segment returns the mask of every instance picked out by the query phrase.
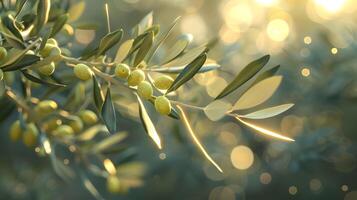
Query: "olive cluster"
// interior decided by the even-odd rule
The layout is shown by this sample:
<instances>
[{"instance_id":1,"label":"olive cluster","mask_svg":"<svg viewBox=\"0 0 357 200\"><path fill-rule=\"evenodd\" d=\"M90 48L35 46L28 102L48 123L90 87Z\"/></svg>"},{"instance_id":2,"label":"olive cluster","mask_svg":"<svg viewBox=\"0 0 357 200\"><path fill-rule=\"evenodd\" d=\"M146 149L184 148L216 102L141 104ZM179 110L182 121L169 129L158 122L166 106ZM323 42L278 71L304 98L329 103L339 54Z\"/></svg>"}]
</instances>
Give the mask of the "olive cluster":
<instances>
[{"instance_id":1,"label":"olive cluster","mask_svg":"<svg viewBox=\"0 0 357 200\"><path fill-rule=\"evenodd\" d=\"M128 65L123 63L115 65L115 76L124 80L126 80L128 86L136 88L138 95L142 98L147 100L154 99L154 104L157 112L163 115L168 115L171 111L171 104L168 98L164 95L156 97L152 95L154 92L153 87L150 82L145 80L146 79L144 71L140 69L136 69L132 71ZM89 66L85 64L77 64L74 68L74 72L75 76L84 81L91 79L93 75L93 73ZM156 88L160 90L166 90L170 87L174 80L170 76L162 75L154 79L153 83Z\"/></svg>"},{"instance_id":2,"label":"olive cluster","mask_svg":"<svg viewBox=\"0 0 357 200\"><path fill-rule=\"evenodd\" d=\"M38 103L34 108L33 112L38 119L37 121L43 122L39 124L40 129L50 136L61 137L66 136L70 136L79 133L83 130L85 126L90 126L94 124L98 121L98 117L93 111L89 110L84 110L80 111L77 115L71 115L64 118L56 115L50 115L58 109L58 106L56 102L52 100L43 100ZM12 141L17 141L21 139L26 146L31 147L35 146L37 143L37 139L39 134L39 130L37 126L32 122L20 124L22 123L18 120L11 125L9 134Z\"/></svg>"},{"instance_id":3,"label":"olive cluster","mask_svg":"<svg viewBox=\"0 0 357 200\"><path fill-rule=\"evenodd\" d=\"M43 58L52 57L56 57L61 55L61 50L58 46L58 45L57 41L53 38L49 38L51 39L48 39L43 49L39 52L40 54ZM42 66L37 69L38 72L46 76L49 76L53 74L55 70L56 67L54 62L50 62L49 64L45 65Z\"/></svg>"}]
</instances>

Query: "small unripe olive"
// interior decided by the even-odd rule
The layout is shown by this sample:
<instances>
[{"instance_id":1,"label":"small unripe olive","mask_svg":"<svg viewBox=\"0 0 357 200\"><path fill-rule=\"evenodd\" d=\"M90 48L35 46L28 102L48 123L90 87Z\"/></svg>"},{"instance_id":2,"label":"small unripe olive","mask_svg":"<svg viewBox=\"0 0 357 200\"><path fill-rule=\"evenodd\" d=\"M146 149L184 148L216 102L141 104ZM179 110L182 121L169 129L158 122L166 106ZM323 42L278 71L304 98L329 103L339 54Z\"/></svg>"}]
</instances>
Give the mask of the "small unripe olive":
<instances>
[{"instance_id":1,"label":"small unripe olive","mask_svg":"<svg viewBox=\"0 0 357 200\"><path fill-rule=\"evenodd\" d=\"M37 137L39 133L37 127L32 123L31 123L26 126L26 129L23 135L23 142L26 146L31 147L35 145L36 145Z\"/></svg>"},{"instance_id":2,"label":"small unripe olive","mask_svg":"<svg viewBox=\"0 0 357 200\"><path fill-rule=\"evenodd\" d=\"M20 125L20 121L18 120L16 121L11 125L9 135L10 133L10 139L13 141L17 141L21 138L22 134L22 130Z\"/></svg>"},{"instance_id":3,"label":"small unripe olive","mask_svg":"<svg viewBox=\"0 0 357 200\"><path fill-rule=\"evenodd\" d=\"M4 77L4 74L2 70L0 68L0 81L2 81Z\"/></svg>"},{"instance_id":4,"label":"small unripe olive","mask_svg":"<svg viewBox=\"0 0 357 200\"><path fill-rule=\"evenodd\" d=\"M129 66L123 63L119 64L118 64L115 69L115 75L118 77L126 79L130 74L130 70Z\"/></svg>"},{"instance_id":5,"label":"small unripe olive","mask_svg":"<svg viewBox=\"0 0 357 200\"><path fill-rule=\"evenodd\" d=\"M55 69L55 64L56 63L52 62L50 64L39 67L38 70L41 74L48 76L49 76L54 73Z\"/></svg>"},{"instance_id":6,"label":"small unripe olive","mask_svg":"<svg viewBox=\"0 0 357 200\"><path fill-rule=\"evenodd\" d=\"M169 100L164 96L160 96L156 98L154 103L155 105L155 107L156 111L163 115L168 115L171 111L171 104Z\"/></svg>"},{"instance_id":7,"label":"small unripe olive","mask_svg":"<svg viewBox=\"0 0 357 200\"><path fill-rule=\"evenodd\" d=\"M74 133L74 131L71 126L67 125L60 125L60 126L56 128L53 132L54 135L59 136L66 136L73 135Z\"/></svg>"},{"instance_id":8,"label":"small unripe olive","mask_svg":"<svg viewBox=\"0 0 357 200\"><path fill-rule=\"evenodd\" d=\"M174 80L170 76L164 75L157 77L154 81L154 86L159 89L164 90L165 90L169 89L172 84Z\"/></svg>"},{"instance_id":9,"label":"small unripe olive","mask_svg":"<svg viewBox=\"0 0 357 200\"><path fill-rule=\"evenodd\" d=\"M122 185L119 179L116 175L109 175L107 178L107 188L110 193L120 193L121 191L121 185Z\"/></svg>"},{"instance_id":10,"label":"small unripe olive","mask_svg":"<svg viewBox=\"0 0 357 200\"><path fill-rule=\"evenodd\" d=\"M84 110L80 112L79 115L82 120L85 124L90 125L94 124L98 121L98 117L97 116L93 111L89 110Z\"/></svg>"},{"instance_id":11,"label":"small unripe olive","mask_svg":"<svg viewBox=\"0 0 357 200\"><path fill-rule=\"evenodd\" d=\"M72 36L74 34L74 30L72 26L68 24L65 24L62 29L65 33L66 34L70 36Z\"/></svg>"},{"instance_id":12,"label":"small unripe olive","mask_svg":"<svg viewBox=\"0 0 357 200\"><path fill-rule=\"evenodd\" d=\"M137 93L138 91L139 96L145 99L150 99L153 93L153 89L150 83L146 81L142 81L138 86L137 89Z\"/></svg>"},{"instance_id":13,"label":"small unripe olive","mask_svg":"<svg viewBox=\"0 0 357 200\"><path fill-rule=\"evenodd\" d=\"M49 56L60 56L61 54L62 53L60 48L56 46L54 46L51 50Z\"/></svg>"},{"instance_id":14,"label":"small unripe olive","mask_svg":"<svg viewBox=\"0 0 357 200\"><path fill-rule=\"evenodd\" d=\"M36 113L42 115L47 115L49 114L58 108L58 106L56 102L52 100L45 100L40 102L39 102L35 108Z\"/></svg>"},{"instance_id":15,"label":"small unripe olive","mask_svg":"<svg viewBox=\"0 0 357 200\"><path fill-rule=\"evenodd\" d=\"M0 47L0 61L1 61L7 57L7 51L4 47Z\"/></svg>"},{"instance_id":16,"label":"small unripe olive","mask_svg":"<svg viewBox=\"0 0 357 200\"><path fill-rule=\"evenodd\" d=\"M83 123L81 119L79 117L75 116L72 118L71 119L71 120L69 124L69 125L73 130L76 133L80 133L78 132L82 131L83 127Z\"/></svg>"},{"instance_id":17,"label":"small unripe olive","mask_svg":"<svg viewBox=\"0 0 357 200\"><path fill-rule=\"evenodd\" d=\"M138 69L137 69L133 71L132 71L128 78L128 85L131 86L136 86L140 83L145 80L145 75L143 71Z\"/></svg>"},{"instance_id":18,"label":"small unripe olive","mask_svg":"<svg viewBox=\"0 0 357 200\"><path fill-rule=\"evenodd\" d=\"M40 54L44 57L48 57L50 54L53 48L56 47L56 46L52 44L46 43L44 48L40 50Z\"/></svg>"},{"instance_id":19,"label":"small unripe olive","mask_svg":"<svg viewBox=\"0 0 357 200\"><path fill-rule=\"evenodd\" d=\"M91 69L86 65L84 64L76 64L74 68L74 72L75 76L82 80L86 81L87 80L91 79L93 74L92 73Z\"/></svg>"},{"instance_id":20,"label":"small unripe olive","mask_svg":"<svg viewBox=\"0 0 357 200\"><path fill-rule=\"evenodd\" d=\"M48 44L55 45L53 46L58 46L58 45L57 41L53 38L49 38L46 42Z\"/></svg>"},{"instance_id":21,"label":"small unripe olive","mask_svg":"<svg viewBox=\"0 0 357 200\"><path fill-rule=\"evenodd\" d=\"M48 133L54 130L59 126L63 123L62 122L61 120L56 118L54 118L47 120L43 125L43 129L44 129L46 133Z\"/></svg>"},{"instance_id":22,"label":"small unripe olive","mask_svg":"<svg viewBox=\"0 0 357 200\"><path fill-rule=\"evenodd\" d=\"M29 50L25 53L28 55L35 55L35 52L33 50Z\"/></svg>"}]
</instances>

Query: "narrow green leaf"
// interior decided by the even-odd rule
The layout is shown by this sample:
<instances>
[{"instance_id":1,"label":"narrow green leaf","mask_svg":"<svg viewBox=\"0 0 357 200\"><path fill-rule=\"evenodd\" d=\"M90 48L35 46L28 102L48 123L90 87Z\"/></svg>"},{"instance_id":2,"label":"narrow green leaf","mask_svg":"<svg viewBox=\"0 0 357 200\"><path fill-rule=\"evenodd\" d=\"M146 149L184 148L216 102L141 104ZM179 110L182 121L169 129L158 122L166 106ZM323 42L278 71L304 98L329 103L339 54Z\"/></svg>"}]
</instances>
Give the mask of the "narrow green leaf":
<instances>
[{"instance_id":1,"label":"narrow green leaf","mask_svg":"<svg viewBox=\"0 0 357 200\"><path fill-rule=\"evenodd\" d=\"M51 4L51 1L49 0L40 0L38 1L37 10L36 23L33 30L34 30L34 34L38 33L41 29L47 22L48 21Z\"/></svg>"},{"instance_id":2,"label":"narrow green leaf","mask_svg":"<svg viewBox=\"0 0 357 200\"><path fill-rule=\"evenodd\" d=\"M85 9L86 3L85 5L85 1L82 0L78 2L70 7L68 13L69 13L69 17L68 22L72 22L77 20L81 16Z\"/></svg>"},{"instance_id":3,"label":"narrow green leaf","mask_svg":"<svg viewBox=\"0 0 357 200\"><path fill-rule=\"evenodd\" d=\"M139 29L139 32L137 33L141 34L142 33L150 27L152 26L153 22L153 13L152 11L150 12L140 21L138 25Z\"/></svg>"},{"instance_id":4,"label":"narrow green leaf","mask_svg":"<svg viewBox=\"0 0 357 200\"><path fill-rule=\"evenodd\" d=\"M156 129L149 116L144 105L139 96L137 96L139 107L139 112L140 118L144 127L144 128L147 133L158 147L160 149L162 148L161 144L161 140L156 130Z\"/></svg>"},{"instance_id":5,"label":"narrow green leaf","mask_svg":"<svg viewBox=\"0 0 357 200\"><path fill-rule=\"evenodd\" d=\"M245 67L243 69L236 77L232 82L225 87L215 99L219 99L224 97L226 96L238 88L250 79L256 74L266 65L270 58L269 54L264 56L250 63Z\"/></svg>"},{"instance_id":6,"label":"narrow green leaf","mask_svg":"<svg viewBox=\"0 0 357 200\"><path fill-rule=\"evenodd\" d=\"M101 112L101 115L104 122L110 133L115 133L116 131L116 115L114 106L112 100L110 90L110 88L108 88L107 91Z\"/></svg>"},{"instance_id":7,"label":"narrow green leaf","mask_svg":"<svg viewBox=\"0 0 357 200\"><path fill-rule=\"evenodd\" d=\"M123 140L127 137L127 133L125 132L120 132L115 134L114 134L108 137L107 137L101 141L97 143L93 146L92 151L96 153L99 153L108 149L114 145L117 144Z\"/></svg>"},{"instance_id":8,"label":"narrow green leaf","mask_svg":"<svg viewBox=\"0 0 357 200\"><path fill-rule=\"evenodd\" d=\"M83 132L77 137L77 140L81 141L85 141L92 140L97 134L102 132L106 132L107 130L106 126L105 126L101 124L97 124L99 125L95 125L87 129Z\"/></svg>"},{"instance_id":9,"label":"narrow green leaf","mask_svg":"<svg viewBox=\"0 0 357 200\"><path fill-rule=\"evenodd\" d=\"M263 119L272 117L280 114L286 111L295 105L293 104L283 104L276 106L267 108L260 110L244 115L240 115L238 116L242 118L257 119Z\"/></svg>"},{"instance_id":10,"label":"narrow green leaf","mask_svg":"<svg viewBox=\"0 0 357 200\"><path fill-rule=\"evenodd\" d=\"M62 28L66 23L69 17L69 15L68 14L64 14L60 16L59 16L54 23L54 24L51 29L51 32L50 37L54 37Z\"/></svg>"},{"instance_id":11,"label":"narrow green leaf","mask_svg":"<svg viewBox=\"0 0 357 200\"><path fill-rule=\"evenodd\" d=\"M51 87L65 87L66 85L56 83L52 82L49 82L41 78L39 78L26 72L26 70L23 70L21 71L24 76L31 81L37 83L45 85Z\"/></svg>"},{"instance_id":12,"label":"narrow green leaf","mask_svg":"<svg viewBox=\"0 0 357 200\"><path fill-rule=\"evenodd\" d=\"M173 66L171 67L166 67L154 68L150 69L151 71L163 73L167 73L176 74L181 72L185 67L186 66ZM209 64L204 64L197 73L202 73L210 71L215 70L221 67L219 64L215 63L207 63Z\"/></svg>"},{"instance_id":13,"label":"narrow green leaf","mask_svg":"<svg viewBox=\"0 0 357 200\"><path fill-rule=\"evenodd\" d=\"M275 76L265 79L254 85L250 88L244 93L243 94L233 106L233 110L239 110L251 108L258 105L262 104L272 96L278 88L282 80L282 76Z\"/></svg>"},{"instance_id":14,"label":"narrow green leaf","mask_svg":"<svg viewBox=\"0 0 357 200\"><path fill-rule=\"evenodd\" d=\"M114 61L116 63L121 63L127 56L133 44L134 39L130 39L128 40L127 40L121 44L121 45L117 51Z\"/></svg>"},{"instance_id":15,"label":"narrow green leaf","mask_svg":"<svg viewBox=\"0 0 357 200\"><path fill-rule=\"evenodd\" d=\"M94 198L98 200L104 200L104 199L100 194L94 185L86 175L82 172L80 172L80 176L84 186L85 186L85 187Z\"/></svg>"},{"instance_id":16,"label":"narrow green leaf","mask_svg":"<svg viewBox=\"0 0 357 200\"><path fill-rule=\"evenodd\" d=\"M153 43L154 36L153 32L149 32L144 39L135 57L134 64L134 66L137 66L145 57L149 51Z\"/></svg>"},{"instance_id":17,"label":"narrow green leaf","mask_svg":"<svg viewBox=\"0 0 357 200\"><path fill-rule=\"evenodd\" d=\"M15 22L14 18L10 15L6 15L2 17L1 18L1 31L5 33L6 34L11 35L18 39L21 43L22 42L24 41L20 32L15 23Z\"/></svg>"},{"instance_id":18,"label":"narrow green leaf","mask_svg":"<svg viewBox=\"0 0 357 200\"><path fill-rule=\"evenodd\" d=\"M99 47L98 46L97 56L104 54L105 52L118 43L121 39L123 34L123 30L121 29L119 30L114 31L110 33L109 33L101 39Z\"/></svg>"},{"instance_id":19,"label":"narrow green leaf","mask_svg":"<svg viewBox=\"0 0 357 200\"><path fill-rule=\"evenodd\" d=\"M213 121L217 121L222 118L224 117L228 110L232 108L232 105L228 102L221 100L216 100L207 105L204 109L204 112L207 117L211 120Z\"/></svg>"},{"instance_id":20,"label":"narrow green leaf","mask_svg":"<svg viewBox=\"0 0 357 200\"><path fill-rule=\"evenodd\" d=\"M102 108L104 100L104 98L100 83L97 80L95 76L93 76L93 96L94 102L96 106L96 107L98 110L100 112Z\"/></svg>"},{"instance_id":21,"label":"narrow green leaf","mask_svg":"<svg viewBox=\"0 0 357 200\"><path fill-rule=\"evenodd\" d=\"M177 17L166 31L161 33L156 40L153 46L148 53L148 54L145 59L148 64L150 64L151 59L161 45L167 38L177 23L180 18L179 16L178 19Z\"/></svg>"},{"instance_id":22,"label":"narrow green leaf","mask_svg":"<svg viewBox=\"0 0 357 200\"><path fill-rule=\"evenodd\" d=\"M165 56L165 58L162 63L161 65L165 65L164 64L169 62L179 56L187 47L190 43L192 41L193 37L191 34L183 34L185 35L181 36L179 40L170 48Z\"/></svg>"},{"instance_id":23,"label":"narrow green leaf","mask_svg":"<svg viewBox=\"0 0 357 200\"><path fill-rule=\"evenodd\" d=\"M14 63L3 68L1 69L4 71L13 71L18 70L31 65L39 61L40 61L40 57L35 55L27 54L26 55Z\"/></svg>"},{"instance_id":24,"label":"narrow green leaf","mask_svg":"<svg viewBox=\"0 0 357 200\"><path fill-rule=\"evenodd\" d=\"M18 60L19 60L24 57L27 51L33 48L36 44L34 41L33 43L28 46L27 47L27 48L23 50L13 49L10 50L6 60L2 63L1 62L0 68L8 66L14 63Z\"/></svg>"},{"instance_id":25,"label":"narrow green leaf","mask_svg":"<svg viewBox=\"0 0 357 200\"><path fill-rule=\"evenodd\" d=\"M280 66L281 65L278 65L274 67L263 72L257 76L257 77L252 84L253 85L261 81L274 75L275 75L275 73L279 70Z\"/></svg>"},{"instance_id":26,"label":"narrow green leaf","mask_svg":"<svg viewBox=\"0 0 357 200\"><path fill-rule=\"evenodd\" d=\"M168 67L175 66L184 66L191 62L200 55L208 50L206 46L200 46L198 47L197 47L187 50L186 51L181 54L183 55L181 55L170 62L164 65Z\"/></svg>"},{"instance_id":27,"label":"narrow green leaf","mask_svg":"<svg viewBox=\"0 0 357 200\"><path fill-rule=\"evenodd\" d=\"M198 72L205 62L207 57L207 56L205 53L199 56L185 67L182 71L176 78L169 89L167 90L166 94L176 90L177 89L183 84L189 80Z\"/></svg>"}]
</instances>

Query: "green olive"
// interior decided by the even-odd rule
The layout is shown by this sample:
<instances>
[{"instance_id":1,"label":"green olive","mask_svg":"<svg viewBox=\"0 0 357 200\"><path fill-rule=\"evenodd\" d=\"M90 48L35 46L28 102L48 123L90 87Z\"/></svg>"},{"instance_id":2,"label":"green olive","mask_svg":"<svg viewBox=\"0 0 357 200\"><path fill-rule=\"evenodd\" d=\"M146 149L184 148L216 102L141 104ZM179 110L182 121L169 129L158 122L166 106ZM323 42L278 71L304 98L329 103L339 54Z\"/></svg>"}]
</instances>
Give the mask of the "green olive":
<instances>
[{"instance_id":1,"label":"green olive","mask_svg":"<svg viewBox=\"0 0 357 200\"><path fill-rule=\"evenodd\" d=\"M80 133L78 132L82 131L83 127L84 126L82 121L79 117L75 116L74 115L72 119L71 117L71 120L69 124L69 125L73 130L76 133Z\"/></svg>"},{"instance_id":2,"label":"green olive","mask_svg":"<svg viewBox=\"0 0 357 200\"><path fill-rule=\"evenodd\" d=\"M49 56L60 56L61 54L62 53L60 48L56 46L54 46L51 50Z\"/></svg>"},{"instance_id":3,"label":"green olive","mask_svg":"<svg viewBox=\"0 0 357 200\"><path fill-rule=\"evenodd\" d=\"M36 113L42 116L48 115L49 114L58 108L58 106L56 102L52 100L44 100L40 102L39 102L35 108Z\"/></svg>"},{"instance_id":4,"label":"green olive","mask_svg":"<svg viewBox=\"0 0 357 200\"><path fill-rule=\"evenodd\" d=\"M79 113L79 116L85 124L89 125L93 125L94 124L98 121L98 117L97 116L93 111L89 110L84 110Z\"/></svg>"},{"instance_id":5,"label":"green olive","mask_svg":"<svg viewBox=\"0 0 357 200\"><path fill-rule=\"evenodd\" d=\"M66 136L73 135L74 133L74 131L71 126L67 125L60 125L60 126L56 128L53 132L54 135L59 136Z\"/></svg>"},{"instance_id":6,"label":"green olive","mask_svg":"<svg viewBox=\"0 0 357 200\"><path fill-rule=\"evenodd\" d=\"M141 82L145 80L145 75L143 71L138 69L137 69L133 71L132 71L128 78L128 85L131 86L136 86L141 83Z\"/></svg>"},{"instance_id":7,"label":"green olive","mask_svg":"<svg viewBox=\"0 0 357 200\"><path fill-rule=\"evenodd\" d=\"M137 93L138 91L139 96L145 99L150 99L153 94L153 89L150 83L146 81L142 81L138 86L137 89Z\"/></svg>"},{"instance_id":8,"label":"green olive","mask_svg":"<svg viewBox=\"0 0 357 200\"><path fill-rule=\"evenodd\" d=\"M2 81L4 77L4 74L2 70L0 68L0 81Z\"/></svg>"},{"instance_id":9,"label":"green olive","mask_svg":"<svg viewBox=\"0 0 357 200\"><path fill-rule=\"evenodd\" d=\"M155 105L155 107L156 111L163 115L167 115L170 114L171 110L171 104L169 100L164 96L160 96L156 98L154 103Z\"/></svg>"},{"instance_id":10,"label":"green olive","mask_svg":"<svg viewBox=\"0 0 357 200\"><path fill-rule=\"evenodd\" d=\"M109 175L107 178L107 188L110 193L120 193L121 191L121 185L122 185L119 179L116 175Z\"/></svg>"},{"instance_id":11,"label":"green olive","mask_svg":"<svg viewBox=\"0 0 357 200\"><path fill-rule=\"evenodd\" d=\"M49 38L46 43L46 44L50 44L55 46L59 46L58 45L57 41L53 38Z\"/></svg>"},{"instance_id":12,"label":"green olive","mask_svg":"<svg viewBox=\"0 0 357 200\"><path fill-rule=\"evenodd\" d=\"M35 146L37 141L37 137L39 133L37 128L34 123L29 123L31 124L28 124L25 131L23 135L23 142L26 146L31 147Z\"/></svg>"},{"instance_id":13,"label":"green olive","mask_svg":"<svg viewBox=\"0 0 357 200\"><path fill-rule=\"evenodd\" d=\"M53 48L56 47L55 45L46 43L45 47L44 48L40 50L40 54L44 57L48 57L50 54Z\"/></svg>"},{"instance_id":14,"label":"green olive","mask_svg":"<svg viewBox=\"0 0 357 200\"><path fill-rule=\"evenodd\" d=\"M4 47L0 47L0 61L4 60L7 56L7 51Z\"/></svg>"},{"instance_id":15,"label":"green olive","mask_svg":"<svg viewBox=\"0 0 357 200\"><path fill-rule=\"evenodd\" d=\"M115 69L115 74L117 77L127 79L130 74L130 70L129 66L123 63L119 64L118 64Z\"/></svg>"},{"instance_id":16,"label":"green olive","mask_svg":"<svg viewBox=\"0 0 357 200\"><path fill-rule=\"evenodd\" d=\"M43 124L43 128L46 133L48 133L54 130L62 124L62 120L61 119L53 118L48 120Z\"/></svg>"},{"instance_id":17,"label":"green olive","mask_svg":"<svg viewBox=\"0 0 357 200\"><path fill-rule=\"evenodd\" d=\"M13 141L18 141L22 136L22 130L20 125L20 121L18 120L14 122L13 123L10 128L10 133L9 131L10 139Z\"/></svg>"},{"instance_id":18,"label":"green olive","mask_svg":"<svg viewBox=\"0 0 357 200\"><path fill-rule=\"evenodd\" d=\"M46 76L49 76L53 74L55 70L55 64L56 63L52 62L50 64L39 67L38 70L40 73Z\"/></svg>"},{"instance_id":19,"label":"green olive","mask_svg":"<svg viewBox=\"0 0 357 200\"><path fill-rule=\"evenodd\" d=\"M74 73L76 77L84 81L88 80L92 78L93 74L91 70L87 65L83 64L79 64L75 65L74 69Z\"/></svg>"},{"instance_id":20,"label":"green olive","mask_svg":"<svg viewBox=\"0 0 357 200\"><path fill-rule=\"evenodd\" d=\"M164 75L157 77L154 81L154 86L159 89L164 90L165 90L169 89L172 84L174 80L170 76Z\"/></svg>"}]
</instances>

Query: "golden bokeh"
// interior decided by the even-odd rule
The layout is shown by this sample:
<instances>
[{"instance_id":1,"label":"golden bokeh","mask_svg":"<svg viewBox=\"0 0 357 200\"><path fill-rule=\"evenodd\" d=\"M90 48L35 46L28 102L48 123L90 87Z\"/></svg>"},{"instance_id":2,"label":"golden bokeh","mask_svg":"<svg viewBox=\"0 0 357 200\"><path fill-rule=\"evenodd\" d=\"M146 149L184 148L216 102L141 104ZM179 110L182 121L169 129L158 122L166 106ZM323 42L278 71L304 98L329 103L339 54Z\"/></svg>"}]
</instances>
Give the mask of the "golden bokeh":
<instances>
[{"instance_id":1,"label":"golden bokeh","mask_svg":"<svg viewBox=\"0 0 357 200\"><path fill-rule=\"evenodd\" d=\"M304 67L301 71L301 75L305 77L311 76L310 75L310 69L306 67Z\"/></svg>"},{"instance_id":2,"label":"golden bokeh","mask_svg":"<svg viewBox=\"0 0 357 200\"><path fill-rule=\"evenodd\" d=\"M267 27L267 34L270 39L277 42L281 42L285 40L289 35L290 30L289 25L285 20L281 19L275 19L271 21L270 21Z\"/></svg>"},{"instance_id":3,"label":"golden bokeh","mask_svg":"<svg viewBox=\"0 0 357 200\"><path fill-rule=\"evenodd\" d=\"M322 187L322 184L320 180L318 179L312 179L311 181L310 179L309 186L310 190L316 192L320 191Z\"/></svg>"},{"instance_id":4,"label":"golden bokeh","mask_svg":"<svg viewBox=\"0 0 357 200\"><path fill-rule=\"evenodd\" d=\"M304 39L304 43L307 44L311 44L312 42L312 38L309 36L305 36Z\"/></svg>"},{"instance_id":5,"label":"golden bokeh","mask_svg":"<svg viewBox=\"0 0 357 200\"><path fill-rule=\"evenodd\" d=\"M295 186L290 186L288 190L289 194L294 195L296 195L298 191L298 188Z\"/></svg>"},{"instance_id":6,"label":"golden bokeh","mask_svg":"<svg viewBox=\"0 0 357 200\"><path fill-rule=\"evenodd\" d=\"M336 48L332 48L331 51L332 54L337 54L338 53L338 49Z\"/></svg>"},{"instance_id":7,"label":"golden bokeh","mask_svg":"<svg viewBox=\"0 0 357 200\"><path fill-rule=\"evenodd\" d=\"M260 182L263 184L269 184L272 180L272 176L269 174L271 173L265 172L261 174L260 177Z\"/></svg>"},{"instance_id":8,"label":"golden bokeh","mask_svg":"<svg viewBox=\"0 0 357 200\"><path fill-rule=\"evenodd\" d=\"M254 161L254 155L252 151L249 147L242 145L241 145L234 148L233 149L231 153L231 161L234 167L241 170L245 170L251 167Z\"/></svg>"}]
</instances>

